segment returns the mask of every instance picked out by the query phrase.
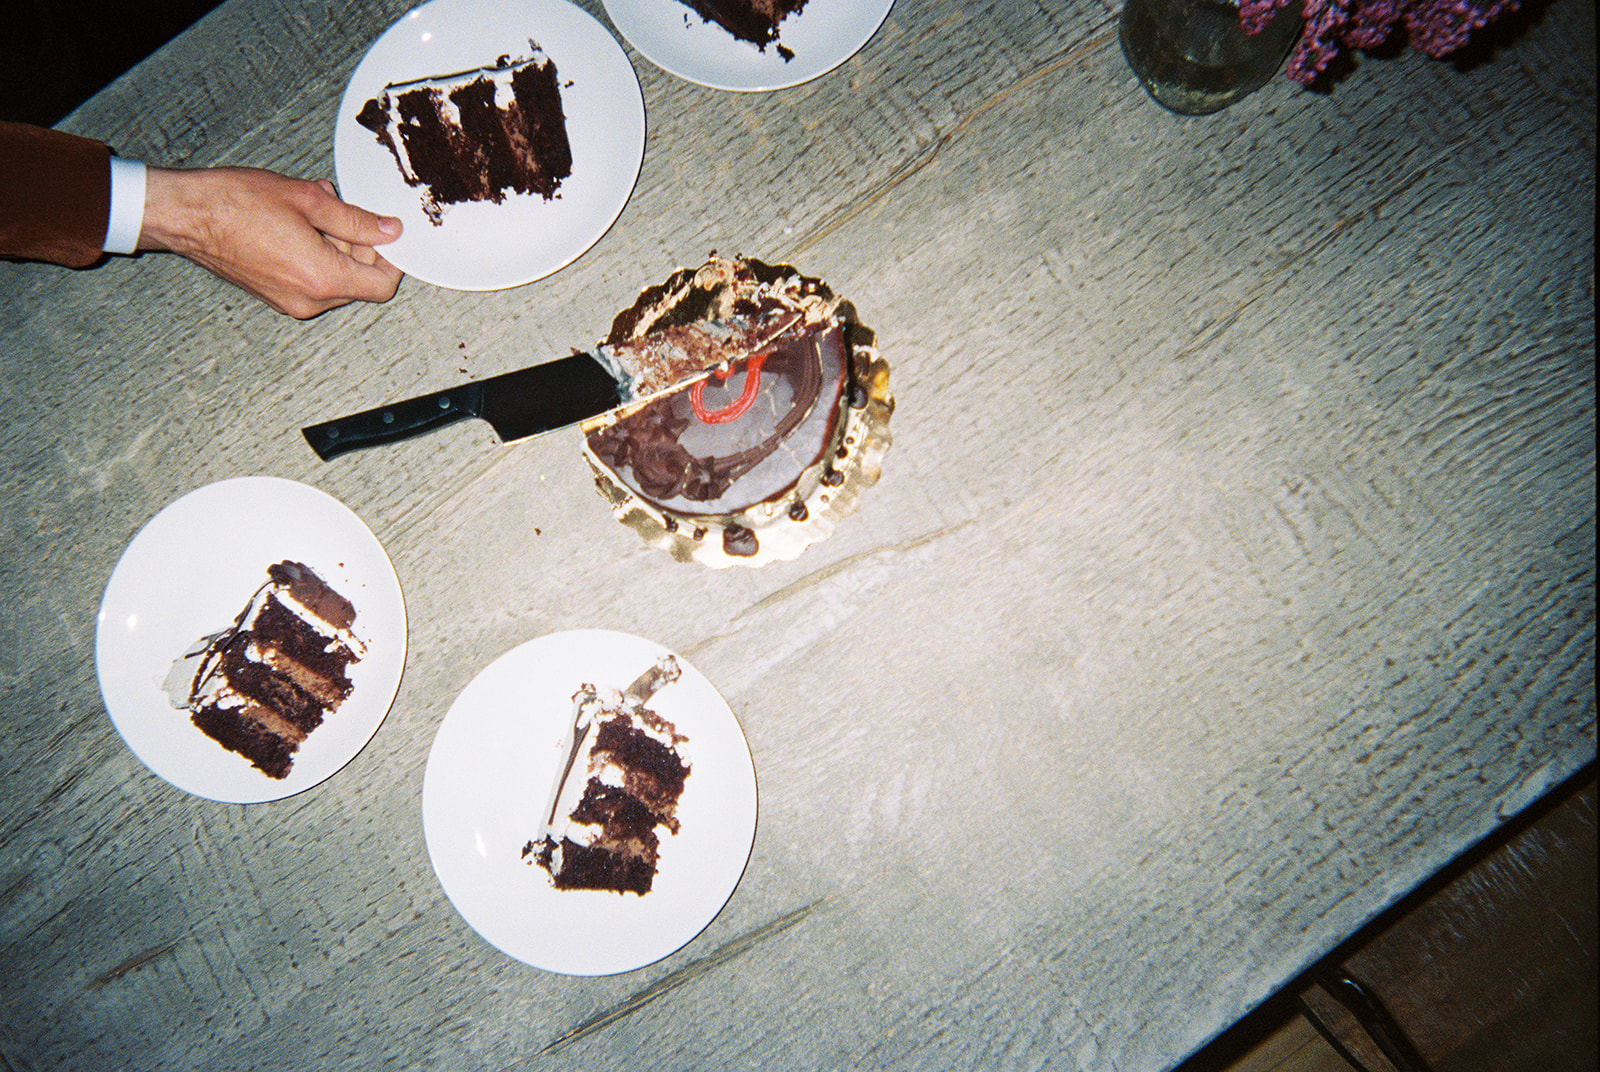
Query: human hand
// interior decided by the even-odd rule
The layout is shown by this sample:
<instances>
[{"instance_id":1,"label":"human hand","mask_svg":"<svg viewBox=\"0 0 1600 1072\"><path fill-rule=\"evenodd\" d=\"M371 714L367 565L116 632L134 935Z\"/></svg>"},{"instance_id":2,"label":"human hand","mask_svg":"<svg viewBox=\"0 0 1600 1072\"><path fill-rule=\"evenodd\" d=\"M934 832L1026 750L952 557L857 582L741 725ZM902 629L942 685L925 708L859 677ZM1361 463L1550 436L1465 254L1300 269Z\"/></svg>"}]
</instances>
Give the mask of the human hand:
<instances>
[{"instance_id":1,"label":"human hand","mask_svg":"<svg viewBox=\"0 0 1600 1072\"><path fill-rule=\"evenodd\" d=\"M374 247L391 241L401 233L400 220L382 217L339 200L331 182L294 179L263 169L232 167L186 170L147 168L145 207L139 249L174 251L286 314L302 320L356 300L383 302L394 296L403 273L383 259Z\"/></svg>"}]
</instances>

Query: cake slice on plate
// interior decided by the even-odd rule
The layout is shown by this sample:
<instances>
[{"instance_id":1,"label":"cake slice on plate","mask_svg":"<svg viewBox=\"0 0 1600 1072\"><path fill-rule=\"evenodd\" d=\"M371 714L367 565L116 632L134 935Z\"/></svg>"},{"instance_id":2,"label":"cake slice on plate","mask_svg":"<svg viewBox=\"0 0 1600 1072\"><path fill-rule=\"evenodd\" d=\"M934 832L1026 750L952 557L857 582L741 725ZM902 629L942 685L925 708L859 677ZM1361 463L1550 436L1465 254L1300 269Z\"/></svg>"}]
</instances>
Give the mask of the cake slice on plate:
<instances>
[{"instance_id":1,"label":"cake slice on plate","mask_svg":"<svg viewBox=\"0 0 1600 1072\"><path fill-rule=\"evenodd\" d=\"M571 172L572 158L555 65L532 40L530 56L515 59L503 55L493 65L454 74L433 76L386 86L382 93L366 102L356 117L392 154L407 185L421 188L424 213L434 225L440 225L447 205L474 201L503 202L507 193L534 194L550 200Z\"/></svg>"},{"instance_id":2,"label":"cake slice on plate","mask_svg":"<svg viewBox=\"0 0 1600 1072\"><path fill-rule=\"evenodd\" d=\"M363 643L350 631L357 614L353 605L305 564L285 560L268 568L268 578L229 628L202 639L176 660L166 682L173 706L191 711L191 722L204 733L275 780L287 777L300 744L350 696L353 687L346 671L366 653Z\"/></svg>"},{"instance_id":3,"label":"cake slice on plate","mask_svg":"<svg viewBox=\"0 0 1600 1072\"><path fill-rule=\"evenodd\" d=\"M789 15L799 12L808 0L678 0L685 6L699 14L704 21L716 23L737 38L754 44L764 52L767 45L778 40L780 23ZM792 53L780 44L779 53L786 59L792 58Z\"/></svg>"},{"instance_id":4,"label":"cake slice on plate","mask_svg":"<svg viewBox=\"0 0 1600 1072\"><path fill-rule=\"evenodd\" d=\"M674 836L680 828L676 810L691 766L683 747L688 740L673 724L645 705L654 693L679 678L681 671L674 656L666 655L622 693L584 684L574 696L574 712L565 767L553 789L541 834L523 847L522 858L547 870L556 889L631 892L642 896L651 891L659 860L660 830Z\"/></svg>"}]
</instances>

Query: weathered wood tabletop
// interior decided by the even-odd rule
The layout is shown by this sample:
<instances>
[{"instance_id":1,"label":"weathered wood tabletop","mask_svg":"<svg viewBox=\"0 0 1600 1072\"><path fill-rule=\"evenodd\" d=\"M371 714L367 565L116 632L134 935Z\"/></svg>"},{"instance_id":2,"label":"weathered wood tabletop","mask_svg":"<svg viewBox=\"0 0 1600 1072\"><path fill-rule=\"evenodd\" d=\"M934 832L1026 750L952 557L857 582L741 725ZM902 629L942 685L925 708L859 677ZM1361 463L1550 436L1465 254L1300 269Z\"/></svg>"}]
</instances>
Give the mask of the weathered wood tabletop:
<instances>
[{"instance_id":1,"label":"weathered wood tabletop","mask_svg":"<svg viewBox=\"0 0 1600 1072\"><path fill-rule=\"evenodd\" d=\"M304 324L276 315L176 257L118 258L90 271L0 263L4 518L0 624L0 1064L8 1069L1041 1068L1144 1070L1171 1067L1431 872L1594 756L1594 5L1563 0L1542 9L1489 58L1465 69L1413 55L1369 60L1327 95L1280 80L1217 116L1181 119L1147 99L1119 53L1115 3L899 1L868 46L816 82L762 95L711 90L663 73L630 49L649 115L643 172L617 224L572 266L526 287L467 294L408 280L390 304L350 306ZM301 425L521 365L595 340L639 290L714 250L795 264L853 300L892 368L894 448L856 515L793 562L715 572L648 548L610 516L570 432L502 446L481 422L324 464L305 446ZM639 634L686 655L725 695L748 737L759 782L759 827L743 881L706 931L668 959L624 975L582 979L538 971L498 952L462 922L431 868L420 815L424 768L439 721L477 672L524 640L588 626ZM95 677L96 609L115 563L145 521L192 488L257 473L323 488L367 522L392 559L406 598L411 644L397 700L371 743L327 783L276 803L230 806L187 795L145 769L110 723ZM331 177L333 118L345 79L407 0L231 0L62 124L154 164L236 163Z\"/></svg>"}]
</instances>

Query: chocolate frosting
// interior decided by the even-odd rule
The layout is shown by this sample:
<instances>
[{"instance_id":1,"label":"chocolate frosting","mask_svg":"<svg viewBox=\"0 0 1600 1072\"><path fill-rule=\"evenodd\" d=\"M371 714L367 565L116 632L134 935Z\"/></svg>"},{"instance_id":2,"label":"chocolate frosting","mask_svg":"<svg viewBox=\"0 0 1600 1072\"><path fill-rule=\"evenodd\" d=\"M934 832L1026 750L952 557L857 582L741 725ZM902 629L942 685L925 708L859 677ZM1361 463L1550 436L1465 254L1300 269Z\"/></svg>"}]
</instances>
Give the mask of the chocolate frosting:
<instances>
[{"instance_id":1,"label":"chocolate frosting","mask_svg":"<svg viewBox=\"0 0 1600 1072\"><path fill-rule=\"evenodd\" d=\"M714 251L703 265L677 270L616 316L602 348L633 381L639 402L584 422L585 449L600 491L624 525L681 561L697 561L714 568L792 559L808 545L828 536L841 518L854 511L863 489L877 481L890 440L887 427L893 409L886 362L876 353L874 333L859 323L853 305L836 297L826 283L786 265L769 265L749 257L722 257Z\"/></svg>"},{"instance_id":2,"label":"chocolate frosting","mask_svg":"<svg viewBox=\"0 0 1600 1072\"><path fill-rule=\"evenodd\" d=\"M696 397L693 387L675 391L590 434L589 445L594 454L644 497L658 505L684 499L695 504L718 504L740 480L773 456L819 405L829 409L819 436L796 449L792 473L770 477L736 508L780 494L827 451L832 441L838 402L844 387L845 363L840 326L831 321L817 328L802 327L777 339L768 350L733 363L720 385L713 377ZM700 416L695 399L717 395L716 407L732 407L727 397L750 390L750 376L758 377L754 400L742 414L724 423ZM698 433L699 440L734 445L722 453L684 444ZM723 423L724 432L710 433L705 430L712 423ZM712 512L729 512L729 504L721 503Z\"/></svg>"}]
</instances>

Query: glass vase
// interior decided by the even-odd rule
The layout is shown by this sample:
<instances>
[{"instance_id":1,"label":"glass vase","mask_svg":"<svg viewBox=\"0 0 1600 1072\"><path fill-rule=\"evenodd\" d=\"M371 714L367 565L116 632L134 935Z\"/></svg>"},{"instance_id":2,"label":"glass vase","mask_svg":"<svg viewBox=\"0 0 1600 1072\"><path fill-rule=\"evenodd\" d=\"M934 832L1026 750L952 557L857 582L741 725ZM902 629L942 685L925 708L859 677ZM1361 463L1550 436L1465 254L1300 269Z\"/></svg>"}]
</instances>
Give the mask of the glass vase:
<instances>
[{"instance_id":1,"label":"glass vase","mask_svg":"<svg viewBox=\"0 0 1600 1072\"><path fill-rule=\"evenodd\" d=\"M1119 36L1127 61L1150 96L1169 110L1190 116L1216 112L1261 87L1275 74L1303 26L1298 4L1287 5L1259 34L1247 35L1241 27L1238 0L1126 0L1121 16Z\"/></svg>"}]
</instances>

